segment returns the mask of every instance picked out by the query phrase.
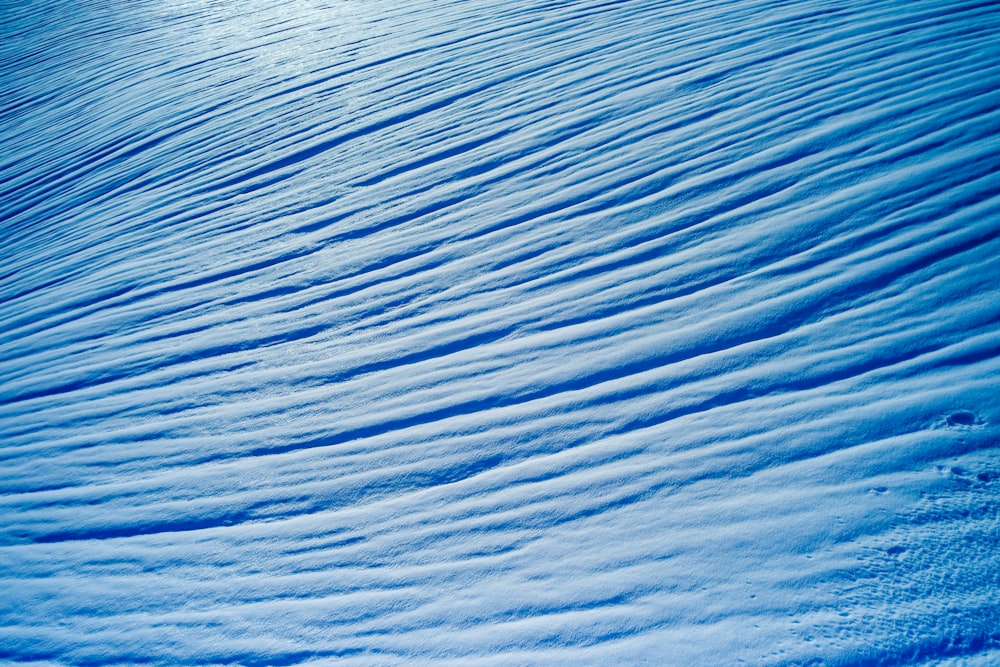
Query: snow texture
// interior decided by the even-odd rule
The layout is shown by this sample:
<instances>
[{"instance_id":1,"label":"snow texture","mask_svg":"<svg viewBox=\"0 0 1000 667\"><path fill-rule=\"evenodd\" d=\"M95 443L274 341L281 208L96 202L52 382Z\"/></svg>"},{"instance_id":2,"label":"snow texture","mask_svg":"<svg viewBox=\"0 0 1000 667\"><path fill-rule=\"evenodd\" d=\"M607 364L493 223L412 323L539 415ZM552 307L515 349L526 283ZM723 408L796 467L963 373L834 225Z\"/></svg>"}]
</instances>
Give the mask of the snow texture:
<instances>
[{"instance_id":1,"label":"snow texture","mask_svg":"<svg viewBox=\"0 0 1000 667\"><path fill-rule=\"evenodd\" d=\"M1000 657L1000 3L959 0L550 0L249 0L245 2L0 0L0 660L60 664L315 664L998 665Z\"/></svg>"}]
</instances>

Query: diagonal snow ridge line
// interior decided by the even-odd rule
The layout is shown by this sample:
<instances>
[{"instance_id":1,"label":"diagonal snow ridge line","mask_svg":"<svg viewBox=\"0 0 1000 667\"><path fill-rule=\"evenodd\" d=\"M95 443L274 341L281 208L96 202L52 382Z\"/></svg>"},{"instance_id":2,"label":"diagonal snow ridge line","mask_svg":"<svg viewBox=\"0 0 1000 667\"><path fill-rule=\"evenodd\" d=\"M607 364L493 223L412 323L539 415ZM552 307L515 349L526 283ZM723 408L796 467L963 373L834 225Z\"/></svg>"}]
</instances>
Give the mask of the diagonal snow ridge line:
<instances>
[{"instance_id":1,"label":"diagonal snow ridge line","mask_svg":"<svg viewBox=\"0 0 1000 667\"><path fill-rule=\"evenodd\" d=\"M45 0L0 5L0 577L0 661L60 664L534 664L803 665L994 664L1000 651L1000 511L1000 48L1000 5L967 0L611 1L252 0L237 6L194 0L171 3Z\"/></svg>"}]
</instances>

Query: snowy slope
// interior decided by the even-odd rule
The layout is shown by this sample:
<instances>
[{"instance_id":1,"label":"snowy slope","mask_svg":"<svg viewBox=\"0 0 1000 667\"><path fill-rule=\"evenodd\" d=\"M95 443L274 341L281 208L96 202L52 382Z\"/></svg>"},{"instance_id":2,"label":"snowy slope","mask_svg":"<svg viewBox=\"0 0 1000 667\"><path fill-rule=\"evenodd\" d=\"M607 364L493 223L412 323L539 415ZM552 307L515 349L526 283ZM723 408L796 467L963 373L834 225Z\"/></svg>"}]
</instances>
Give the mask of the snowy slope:
<instances>
[{"instance_id":1,"label":"snowy slope","mask_svg":"<svg viewBox=\"0 0 1000 667\"><path fill-rule=\"evenodd\" d=\"M125 2L0 0L0 660L73 664L538 664L779 665L1000 664L1000 4L936 0L683 1L355 0Z\"/></svg>"}]
</instances>

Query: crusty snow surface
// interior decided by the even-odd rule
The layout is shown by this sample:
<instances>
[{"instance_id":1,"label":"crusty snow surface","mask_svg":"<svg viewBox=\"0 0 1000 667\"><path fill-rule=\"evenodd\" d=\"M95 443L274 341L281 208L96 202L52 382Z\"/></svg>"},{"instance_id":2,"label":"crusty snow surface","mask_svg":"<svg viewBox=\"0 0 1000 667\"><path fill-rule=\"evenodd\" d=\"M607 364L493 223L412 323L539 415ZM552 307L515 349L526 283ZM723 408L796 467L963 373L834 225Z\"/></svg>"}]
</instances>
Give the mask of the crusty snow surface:
<instances>
[{"instance_id":1,"label":"crusty snow surface","mask_svg":"<svg viewBox=\"0 0 1000 667\"><path fill-rule=\"evenodd\" d=\"M77 665L128 664L998 665L1000 657L1000 3L939 0L550 0L249 0L245 2L0 0L0 661Z\"/></svg>"}]
</instances>

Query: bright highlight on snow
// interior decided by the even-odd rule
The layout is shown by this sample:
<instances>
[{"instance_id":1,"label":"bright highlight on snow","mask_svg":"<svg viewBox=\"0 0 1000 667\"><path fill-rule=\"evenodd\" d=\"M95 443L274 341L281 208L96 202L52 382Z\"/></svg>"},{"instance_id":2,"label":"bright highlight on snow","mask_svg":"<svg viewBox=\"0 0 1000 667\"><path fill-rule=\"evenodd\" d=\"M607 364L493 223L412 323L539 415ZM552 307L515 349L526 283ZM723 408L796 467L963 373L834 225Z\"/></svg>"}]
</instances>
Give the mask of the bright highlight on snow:
<instances>
[{"instance_id":1,"label":"bright highlight on snow","mask_svg":"<svg viewBox=\"0 0 1000 667\"><path fill-rule=\"evenodd\" d=\"M998 665L1000 652L1000 4L935 0L658 1L254 0L247 2L0 2L0 660L65 665L130 664Z\"/></svg>"}]
</instances>

